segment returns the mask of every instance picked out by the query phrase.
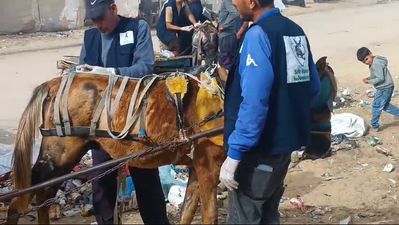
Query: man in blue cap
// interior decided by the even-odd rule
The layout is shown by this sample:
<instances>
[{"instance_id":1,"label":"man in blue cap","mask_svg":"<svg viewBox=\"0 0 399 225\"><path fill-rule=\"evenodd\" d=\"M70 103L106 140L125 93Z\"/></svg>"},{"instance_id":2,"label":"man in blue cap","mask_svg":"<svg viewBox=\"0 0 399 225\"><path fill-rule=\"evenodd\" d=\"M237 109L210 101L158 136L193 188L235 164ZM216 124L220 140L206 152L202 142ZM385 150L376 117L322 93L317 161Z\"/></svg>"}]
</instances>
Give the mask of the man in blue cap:
<instances>
[{"instance_id":1,"label":"man in blue cap","mask_svg":"<svg viewBox=\"0 0 399 225\"><path fill-rule=\"evenodd\" d=\"M311 102L318 94L320 87L319 76L313 60L308 40L302 28L289 19L280 14L280 10L274 7L273 0L232 0L244 21L255 21L245 35L240 51L240 55L232 67L227 81L225 103L225 140L228 156L221 168L220 176L221 184L229 189L229 215L228 224L279 224L280 215L278 209L279 203L284 191L284 180L289 166L291 153L308 145L310 140L311 116Z\"/></svg>"},{"instance_id":2,"label":"man in blue cap","mask_svg":"<svg viewBox=\"0 0 399 225\"><path fill-rule=\"evenodd\" d=\"M154 62L154 54L150 29L148 25L144 20L128 18L119 16L114 0L86 0L86 8L87 18L92 20L96 28L86 30L84 36L84 42L80 57L80 64L88 70L94 73L105 74L114 74L139 78L152 73ZM145 224L169 224L166 212L166 207L160 182L158 169L148 169L130 168L130 172L134 182L140 213ZM117 188L116 173L112 173L104 177L93 182L93 203L95 215L98 224L114 224L114 209L116 200ZM93 164L96 165L112 159L104 150L99 149L93 151Z\"/></svg>"}]
</instances>

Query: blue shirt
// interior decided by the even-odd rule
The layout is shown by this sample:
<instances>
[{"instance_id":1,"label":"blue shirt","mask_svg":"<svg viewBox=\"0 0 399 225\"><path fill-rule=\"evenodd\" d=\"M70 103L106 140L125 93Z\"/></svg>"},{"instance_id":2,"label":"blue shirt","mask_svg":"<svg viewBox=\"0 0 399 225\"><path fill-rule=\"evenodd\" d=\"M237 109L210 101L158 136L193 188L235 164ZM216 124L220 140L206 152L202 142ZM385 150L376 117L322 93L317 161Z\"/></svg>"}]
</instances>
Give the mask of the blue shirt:
<instances>
[{"instance_id":1,"label":"blue shirt","mask_svg":"<svg viewBox=\"0 0 399 225\"><path fill-rule=\"evenodd\" d=\"M240 59L239 70L241 77L240 84L242 91L243 100L240 106L238 114L238 118L235 125L235 129L231 134L228 140L229 147L228 152L229 157L240 161L244 153L249 151L257 145L264 129L269 109L269 99L274 80L274 75L271 59L272 51L270 42L268 36L259 25L253 25L246 33L240 52ZM312 60L311 64L310 73L312 92L313 97L317 96L320 84L318 72L311 56L308 60ZM279 13L279 10L275 8L263 14L258 20L263 20L275 13Z\"/></svg>"},{"instance_id":2,"label":"blue shirt","mask_svg":"<svg viewBox=\"0 0 399 225\"><path fill-rule=\"evenodd\" d=\"M133 60L132 62L132 66L128 67L123 67L119 68L120 75L127 76L135 78L140 78L153 72L154 60L155 56L154 55L153 45L151 36L151 32L148 24L144 20L140 20L138 27L137 42ZM107 67L107 63L106 61L111 44L113 40L113 36L108 36L102 33L101 37L102 41L102 56L101 56L104 66ZM85 45L83 45L80 56L79 64L83 64L87 63L84 60L86 56L86 52Z\"/></svg>"}]
</instances>

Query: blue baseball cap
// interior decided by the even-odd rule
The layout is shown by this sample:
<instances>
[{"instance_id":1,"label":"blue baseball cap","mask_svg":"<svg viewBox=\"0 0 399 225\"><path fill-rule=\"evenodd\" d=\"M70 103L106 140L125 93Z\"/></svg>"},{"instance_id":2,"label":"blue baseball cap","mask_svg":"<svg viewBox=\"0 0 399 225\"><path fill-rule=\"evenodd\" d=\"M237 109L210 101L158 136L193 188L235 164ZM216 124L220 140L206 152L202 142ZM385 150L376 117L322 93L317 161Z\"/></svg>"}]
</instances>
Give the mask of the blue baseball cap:
<instances>
[{"instance_id":1,"label":"blue baseball cap","mask_svg":"<svg viewBox=\"0 0 399 225\"><path fill-rule=\"evenodd\" d=\"M86 18L91 19L97 19L102 17L107 9L109 8L109 6L115 3L115 0L86 0Z\"/></svg>"}]
</instances>

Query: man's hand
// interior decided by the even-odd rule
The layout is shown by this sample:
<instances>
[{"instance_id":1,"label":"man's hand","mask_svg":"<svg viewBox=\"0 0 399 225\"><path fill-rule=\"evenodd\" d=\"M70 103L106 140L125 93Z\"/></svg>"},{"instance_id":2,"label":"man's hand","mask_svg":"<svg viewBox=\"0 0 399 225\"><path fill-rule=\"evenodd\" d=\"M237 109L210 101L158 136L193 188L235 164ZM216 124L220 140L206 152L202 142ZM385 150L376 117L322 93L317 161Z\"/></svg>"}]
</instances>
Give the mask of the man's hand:
<instances>
[{"instance_id":1,"label":"man's hand","mask_svg":"<svg viewBox=\"0 0 399 225\"><path fill-rule=\"evenodd\" d=\"M236 36L237 40L241 40L243 37L243 33L239 31L239 32L236 33Z\"/></svg>"},{"instance_id":2,"label":"man's hand","mask_svg":"<svg viewBox=\"0 0 399 225\"><path fill-rule=\"evenodd\" d=\"M226 187L229 191L232 191L238 188L238 183L234 178L235 173L240 162L239 160L235 160L229 157L227 157L227 158L224 162L221 168L220 174L220 178L219 176L222 185Z\"/></svg>"},{"instance_id":3,"label":"man's hand","mask_svg":"<svg viewBox=\"0 0 399 225\"><path fill-rule=\"evenodd\" d=\"M368 84L369 84L369 82L368 78L364 78L363 81L363 83Z\"/></svg>"},{"instance_id":4,"label":"man's hand","mask_svg":"<svg viewBox=\"0 0 399 225\"><path fill-rule=\"evenodd\" d=\"M188 26L182 27L181 26L181 31L189 32L193 29L193 25Z\"/></svg>"},{"instance_id":5,"label":"man's hand","mask_svg":"<svg viewBox=\"0 0 399 225\"><path fill-rule=\"evenodd\" d=\"M112 75L116 75L116 73L115 68L107 68L95 66L91 66L86 64L87 65L81 65L76 68L77 72L83 72L97 74Z\"/></svg>"},{"instance_id":6,"label":"man's hand","mask_svg":"<svg viewBox=\"0 0 399 225\"><path fill-rule=\"evenodd\" d=\"M201 22L198 22L194 24L194 28L199 28L197 27L201 26Z\"/></svg>"}]
</instances>

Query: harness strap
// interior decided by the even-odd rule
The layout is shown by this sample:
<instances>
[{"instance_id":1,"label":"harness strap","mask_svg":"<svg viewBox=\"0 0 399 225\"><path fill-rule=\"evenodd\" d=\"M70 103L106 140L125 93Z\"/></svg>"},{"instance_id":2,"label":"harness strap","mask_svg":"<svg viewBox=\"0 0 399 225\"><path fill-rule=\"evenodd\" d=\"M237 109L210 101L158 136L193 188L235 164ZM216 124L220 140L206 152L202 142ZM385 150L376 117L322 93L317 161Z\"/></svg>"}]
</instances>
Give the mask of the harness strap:
<instances>
[{"instance_id":1,"label":"harness strap","mask_svg":"<svg viewBox=\"0 0 399 225\"><path fill-rule=\"evenodd\" d=\"M109 119L107 126L109 134L112 138L117 139L123 139L128 135L131 128L137 121L140 114L140 109L143 103L143 100L147 93L154 83L157 80L158 76L153 76L149 82L145 87L142 92L139 98L137 100L138 93L142 82L145 78L140 79L139 83L137 84L134 92L132 96L128 112L126 123L124 128L120 133L120 135L115 136L111 131L110 123ZM136 102L138 102L137 108L136 106Z\"/></svg>"},{"instance_id":2,"label":"harness strap","mask_svg":"<svg viewBox=\"0 0 399 225\"><path fill-rule=\"evenodd\" d=\"M64 134L62 128L62 124L60 112L60 105L62 94L65 88L69 75L65 75L64 77L63 75L61 82L55 99L54 108L54 120L57 133L56 137L57 136L64 136Z\"/></svg>"},{"instance_id":3,"label":"harness strap","mask_svg":"<svg viewBox=\"0 0 399 225\"><path fill-rule=\"evenodd\" d=\"M98 104L95 112L91 121L90 130L90 136L95 136L95 133L97 128L97 124L100 118L100 117L105 105L105 97L103 96Z\"/></svg>"},{"instance_id":4,"label":"harness strap","mask_svg":"<svg viewBox=\"0 0 399 225\"><path fill-rule=\"evenodd\" d=\"M113 103L111 107L111 112L110 117L113 118L116 112L116 111L119 107L121 98L126 88L126 86L129 80L129 77L125 76L122 81L119 88L118 92Z\"/></svg>"},{"instance_id":5,"label":"harness strap","mask_svg":"<svg viewBox=\"0 0 399 225\"><path fill-rule=\"evenodd\" d=\"M71 137L77 137L88 138L91 136L89 127L71 127ZM148 146L154 146L154 143L151 142L144 139L139 138L137 135L128 134L124 139L125 140L143 143L144 144ZM47 137L58 136L57 133L56 129L47 129L41 128L40 130L41 134L43 137ZM104 138L113 138L109 135L107 130L96 130L94 135L95 137ZM120 133L118 132L113 132L114 135L120 135ZM62 128L62 131L64 131L64 128Z\"/></svg>"},{"instance_id":6,"label":"harness strap","mask_svg":"<svg viewBox=\"0 0 399 225\"><path fill-rule=\"evenodd\" d=\"M76 74L76 72L71 72L68 78L65 88L63 92L62 101L62 114L63 124L65 128L65 135L67 136L71 135L71 126L70 119L68 111L68 99L70 91L71 86L74 78L75 78Z\"/></svg>"}]
</instances>

